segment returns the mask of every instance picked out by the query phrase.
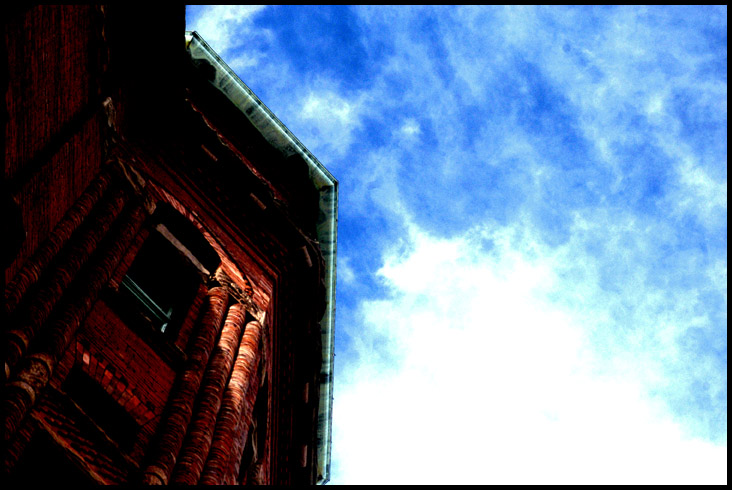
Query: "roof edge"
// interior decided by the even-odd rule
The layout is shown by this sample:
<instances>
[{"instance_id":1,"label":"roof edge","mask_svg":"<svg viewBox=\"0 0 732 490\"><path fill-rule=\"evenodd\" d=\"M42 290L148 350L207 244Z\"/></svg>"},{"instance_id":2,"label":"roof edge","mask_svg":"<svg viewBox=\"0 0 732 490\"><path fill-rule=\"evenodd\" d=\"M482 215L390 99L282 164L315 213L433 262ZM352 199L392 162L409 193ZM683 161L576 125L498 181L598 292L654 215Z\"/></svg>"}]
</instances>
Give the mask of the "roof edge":
<instances>
[{"instance_id":1,"label":"roof edge","mask_svg":"<svg viewBox=\"0 0 732 490\"><path fill-rule=\"evenodd\" d=\"M326 310L320 322L321 330L322 356L320 396L318 414L318 479L315 483L326 484L330 478L332 427L333 381L336 267L338 182L322 164L289 130L202 38L196 31L186 31L186 49L192 59L206 59L215 68L215 77L212 83L242 112L269 143L285 157L297 154L307 163L309 176L319 193L320 218L316 228L317 237L325 262Z\"/></svg>"}]
</instances>

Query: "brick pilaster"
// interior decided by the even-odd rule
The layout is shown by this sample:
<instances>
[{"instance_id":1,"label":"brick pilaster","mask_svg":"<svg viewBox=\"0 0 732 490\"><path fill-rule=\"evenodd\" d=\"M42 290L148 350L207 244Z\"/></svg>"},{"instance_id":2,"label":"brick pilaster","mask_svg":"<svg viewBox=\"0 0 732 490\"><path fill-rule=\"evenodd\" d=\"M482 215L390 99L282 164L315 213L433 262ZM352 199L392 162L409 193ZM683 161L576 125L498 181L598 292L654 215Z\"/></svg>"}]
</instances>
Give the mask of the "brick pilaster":
<instances>
[{"instance_id":1,"label":"brick pilaster","mask_svg":"<svg viewBox=\"0 0 732 490\"><path fill-rule=\"evenodd\" d=\"M205 307L196 336L192 341L185 367L176 380L176 385L168 403L168 415L158 430L159 441L151 454L150 460L143 473L142 480L143 484L167 484L174 467L192 416L194 403L197 396L205 369L219 333L228 300L228 294L223 287L214 287L209 290Z\"/></svg>"},{"instance_id":2,"label":"brick pilaster","mask_svg":"<svg viewBox=\"0 0 732 490\"><path fill-rule=\"evenodd\" d=\"M232 373L223 398L222 405L217 420L213 440L200 482L204 484L221 484L227 481L230 458L236 456L241 457L241 452L237 455L232 455L235 433L240 420L245 414L245 399L248 387L253 382L259 365L259 346L261 334L261 327L258 321L252 321L246 325Z\"/></svg>"},{"instance_id":3,"label":"brick pilaster","mask_svg":"<svg viewBox=\"0 0 732 490\"><path fill-rule=\"evenodd\" d=\"M111 178L108 172L104 171L101 175L91 183L57 225L49 236L11 281L6 285L4 293L6 315L13 312L30 286L37 282L41 274L62 248L72 234L82 223L108 188Z\"/></svg>"},{"instance_id":4,"label":"brick pilaster","mask_svg":"<svg viewBox=\"0 0 732 490\"><path fill-rule=\"evenodd\" d=\"M246 311L243 305L235 302L229 309L219 342L212 355L201 386L197 411L192 420L184 446L174 472L172 482L193 485L197 483L203 470L206 459L212 442L217 415L220 409L223 396L236 356L246 315Z\"/></svg>"},{"instance_id":5,"label":"brick pilaster","mask_svg":"<svg viewBox=\"0 0 732 490\"><path fill-rule=\"evenodd\" d=\"M6 370L10 373L27 350L30 343L48 319L54 308L76 277L83 266L90 258L119 215L127 199L124 189L118 188L111 191L109 195L105 195L100 203L99 209L95 208L89 218L79 230L80 235L75 234L61 250L59 264L42 277L40 287L33 296L32 301L13 322L14 327L6 334L7 351L6 356Z\"/></svg>"},{"instance_id":6,"label":"brick pilaster","mask_svg":"<svg viewBox=\"0 0 732 490\"><path fill-rule=\"evenodd\" d=\"M234 485L238 483L242 457L252 425L254 414L254 409L259 390L260 380L260 370L256 369L252 380L249 384L246 392L244 409L234 432L234 444L230 455L229 468L223 483L229 485ZM248 469L244 467L244 472Z\"/></svg>"},{"instance_id":7,"label":"brick pilaster","mask_svg":"<svg viewBox=\"0 0 732 490\"><path fill-rule=\"evenodd\" d=\"M73 292L73 299L63 305L59 313L43 334L38 337L31 352L19 363L17 373L5 387L2 403L5 415L4 437L7 442L15 433L24 418L50 380L54 367L72 343L73 336L91 309L102 288L110 278L113 271L132 239L139 230L146 216L144 208L138 204L124 213L114 231L94 258L77 285L78 289Z\"/></svg>"}]
</instances>

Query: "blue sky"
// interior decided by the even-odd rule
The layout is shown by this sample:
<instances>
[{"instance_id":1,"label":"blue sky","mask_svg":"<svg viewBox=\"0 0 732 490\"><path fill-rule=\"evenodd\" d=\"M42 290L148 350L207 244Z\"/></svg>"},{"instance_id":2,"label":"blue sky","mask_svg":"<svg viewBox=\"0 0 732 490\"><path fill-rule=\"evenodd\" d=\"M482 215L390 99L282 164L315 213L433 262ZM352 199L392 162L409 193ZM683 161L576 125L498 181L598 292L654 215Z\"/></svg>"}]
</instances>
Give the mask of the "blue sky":
<instances>
[{"instance_id":1,"label":"blue sky","mask_svg":"<svg viewBox=\"0 0 732 490\"><path fill-rule=\"evenodd\" d=\"M336 352L331 483L727 483L727 7L416 7L188 6L187 21L339 181Z\"/></svg>"}]
</instances>

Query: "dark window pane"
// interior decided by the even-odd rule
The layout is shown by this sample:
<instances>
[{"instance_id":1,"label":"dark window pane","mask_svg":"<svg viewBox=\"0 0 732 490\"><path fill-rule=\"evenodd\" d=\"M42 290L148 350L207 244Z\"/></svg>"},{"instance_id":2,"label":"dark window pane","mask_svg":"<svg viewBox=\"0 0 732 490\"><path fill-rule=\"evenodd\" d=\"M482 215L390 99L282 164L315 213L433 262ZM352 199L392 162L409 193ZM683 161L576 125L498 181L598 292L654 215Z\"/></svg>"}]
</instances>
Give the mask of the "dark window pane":
<instances>
[{"instance_id":1,"label":"dark window pane","mask_svg":"<svg viewBox=\"0 0 732 490\"><path fill-rule=\"evenodd\" d=\"M192 302L202 278L193 266L174 245L154 230L139 252L121 285L120 292L129 298L133 298L141 313L151 321L157 329L169 335L175 335L176 323L180 321Z\"/></svg>"}]
</instances>

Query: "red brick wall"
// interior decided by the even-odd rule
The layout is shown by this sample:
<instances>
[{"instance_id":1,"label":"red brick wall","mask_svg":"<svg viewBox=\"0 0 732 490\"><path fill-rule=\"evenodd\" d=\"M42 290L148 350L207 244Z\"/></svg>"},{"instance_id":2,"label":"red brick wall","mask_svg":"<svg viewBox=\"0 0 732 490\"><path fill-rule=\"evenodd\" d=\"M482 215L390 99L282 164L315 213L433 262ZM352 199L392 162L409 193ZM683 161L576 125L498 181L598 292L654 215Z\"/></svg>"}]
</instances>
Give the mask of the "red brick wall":
<instances>
[{"instance_id":1,"label":"red brick wall","mask_svg":"<svg viewBox=\"0 0 732 490\"><path fill-rule=\"evenodd\" d=\"M4 19L9 76L4 89L8 120L5 126L5 179L11 196L18 202L27 236L15 260L5 270L7 284L50 233L97 174L106 157L106 145L111 143L101 99L111 95L119 120L126 142L126 151L139 152L138 159L124 157L127 164L151 182L147 190L167 199L192 219L222 258L222 268L239 288L252 295L255 306L268 313L263 345L266 382L271 383L266 402L270 415L263 474L287 482L303 480L295 477L298 423L307 428L313 425L297 417L296 397L309 375L318 373L296 355L300 350L311 351L303 335L309 320L300 321L310 307L298 305L300 292L311 289L312 280L294 280L302 273L302 241L296 226L312 225L310 213L290 209L312 198L305 174L280 175L281 161L246 139L255 134L250 131L230 140L239 149L223 155L228 143L213 144L224 136L215 127L240 129L241 114L221 118L213 125L190 134L205 141L209 152L220 152L222 170L214 176L190 151L185 159L176 153L183 118L170 116L180 96L167 95L168 104L154 105L171 86L152 83L163 74L173 80L184 79L175 75L175 46L182 48L182 26L161 21L171 16L156 15L146 22L163 30L143 29L143 36L130 35L127 27L139 13L131 8L117 7L118 19L96 6L46 6L29 8ZM151 347L126 326L103 300L98 300L85 318L89 303L73 310L82 327L62 338L69 348L55 372L51 387L60 388L64 376L76 364L97 381L142 425L142 436L132 456L139 465L145 445L156 432L177 374ZM166 56L158 57L130 48L129 42L157 45ZM262 167L265 183L246 178L251 166ZM134 256L130 253L112 280L118 280ZM192 316L181 331L194 336ZM120 86L103 83L110 71ZM140 136L153 148L134 147ZM153 112L164 124L145 122ZM164 137L177 137L160 151ZM210 110L218 114L225 108L213 103ZM94 298L103 285L95 283ZM250 182L260 183L252 193Z\"/></svg>"},{"instance_id":2,"label":"red brick wall","mask_svg":"<svg viewBox=\"0 0 732 490\"><path fill-rule=\"evenodd\" d=\"M76 344L73 348L76 352L76 362L81 362L83 370L100 383L133 417L141 427L140 438L133 451L132 457L137 461L141 461L148 442L155 433L165 406L176 375L175 371L158 356L153 349L123 323L115 313L102 301L98 301L77 336Z\"/></svg>"},{"instance_id":3,"label":"red brick wall","mask_svg":"<svg viewBox=\"0 0 732 490\"><path fill-rule=\"evenodd\" d=\"M102 109L99 88L101 56L101 13L93 6L75 7L71 6L37 7L12 16L6 25L5 41L7 48L9 77L5 99L8 115L5 131L5 158L4 177L12 195L20 206L27 235L17 258L5 271L6 282L15 275L19 267L43 241L99 170L102 159Z\"/></svg>"},{"instance_id":4,"label":"red brick wall","mask_svg":"<svg viewBox=\"0 0 732 490\"><path fill-rule=\"evenodd\" d=\"M141 399L148 401L153 412L160 415L164 407L175 376L175 371L162 360L150 346L124 324L116 314L102 301L98 301L77 337L78 341L82 343L87 342L91 353L97 360L113 367L114 371L125 378Z\"/></svg>"}]
</instances>

